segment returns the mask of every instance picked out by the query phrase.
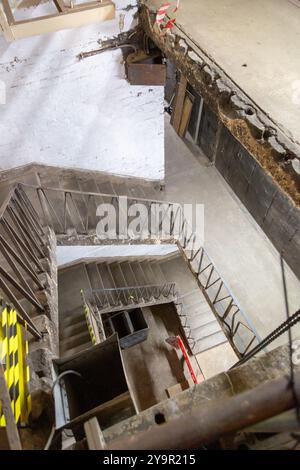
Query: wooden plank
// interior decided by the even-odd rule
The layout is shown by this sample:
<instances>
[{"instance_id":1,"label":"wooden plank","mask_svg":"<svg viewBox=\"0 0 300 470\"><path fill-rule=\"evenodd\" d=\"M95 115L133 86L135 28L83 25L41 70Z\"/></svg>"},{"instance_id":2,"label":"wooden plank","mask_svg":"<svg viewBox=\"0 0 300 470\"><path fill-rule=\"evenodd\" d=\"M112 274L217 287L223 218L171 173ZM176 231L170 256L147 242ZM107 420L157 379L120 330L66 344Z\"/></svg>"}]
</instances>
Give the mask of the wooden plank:
<instances>
[{"instance_id":1,"label":"wooden plank","mask_svg":"<svg viewBox=\"0 0 300 470\"><path fill-rule=\"evenodd\" d=\"M185 97L180 124L178 132L178 135L182 138L186 137L185 136L187 131L190 118L194 100L191 94L187 93Z\"/></svg>"},{"instance_id":2,"label":"wooden plank","mask_svg":"<svg viewBox=\"0 0 300 470\"><path fill-rule=\"evenodd\" d=\"M25 20L15 22L10 28L13 38L17 39L50 33L61 30L80 27L88 24L115 19L115 5L110 1L105 1L96 5L93 2L92 6L82 6L78 8L69 9L61 13Z\"/></svg>"},{"instance_id":3,"label":"wooden plank","mask_svg":"<svg viewBox=\"0 0 300 470\"><path fill-rule=\"evenodd\" d=\"M6 430L9 446L11 450L22 450L22 448L18 431L15 421L11 406L11 403L7 386L4 373L3 365L0 362L0 400L2 404L2 411L5 417L6 423Z\"/></svg>"},{"instance_id":4,"label":"wooden plank","mask_svg":"<svg viewBox=\"0 0 300 470\"><path fill-rule=\"evenodd\" d=\"M171 398L179 394L183 391L180 383L178 383L166 389L166 391L168 398Z\"/></svg>"},{"instance_id":5,"label":"wooden plank","mask_svg":"<svg viewBox=\"0 0 300 470\"><path fill-rule=\"evenodd\" d=\"M65 4L63 0L53 0L54 3L58 11L58 12L62 12L66 10L67 10L67 6Z\"/></svg>"},{"instance_id":6,"label":"wooden plank","mask_svg":"<svg viewBox=\"0 0 300 470\"><path fill-rule=\"evenodd\" d=\"M166 66L163 64L143 64L129 63L127 66L128 80L131 85L161 86L165 86L166 82Z\"/></svg>"},{"instance_id":7,"label":"wooden plank","mask_svg":"<svg viewBox=\"0 0 300 470\"><path fill-rule=\"evenodd\" d=\"M84 423L84 428L87 440L89 450L101 450L105 449L105 441L98 421L96 417L91 418L91 419Z\"/></svg>"},{"instance_id":8,"label":"wooden plank","mask_svg":"<svg viewBox=\"0 0 300 470\"><path fill-rule=\"evenodd\" d=\"M12 34L11 29L9 25L5 14L0 3L0 26L6 41L10 42L14 40L14 38Z\"/></svg>"},{"instance_id":9,"label":"wooden plank","mask_svg":"<svg viewBox=\"0 0 300 470\"><path fill-rule=\"evenodd\" d=\"M10 0L2 0L2 3L3 7L7 20L8 24L10 25L14 24L15 20L13 14L9 1Z\"/></svg>"},{"instance_id":10,"label":"wooden plank","mask_svg":"<svg viewBox=\"0 0 300 470\"><path fill-rule=\"evenodd\" d=\"M97 416L101 420L102 419L106 420L116 413L120 411L129 406L133 406L132 400L129 392L125 392L106 402L88 411L68 422L63 428L72 428L79 424L89 420L90 419Z\"/></svg>"},{"instance_id":11,"label":"wooden plank","mask_svg":"<svg viewBox=\"0 0 300 470\"><path fill-rule=\"evenodd\" d=\"M177 86L177 88L174 108L172 114L171 119L171 123L173 126L176 132L178 133L180 125L183 109L184 104L187 85L187 79L183 76L185 75L181 74L180 80Z\"/></svg>"}]
</instances>

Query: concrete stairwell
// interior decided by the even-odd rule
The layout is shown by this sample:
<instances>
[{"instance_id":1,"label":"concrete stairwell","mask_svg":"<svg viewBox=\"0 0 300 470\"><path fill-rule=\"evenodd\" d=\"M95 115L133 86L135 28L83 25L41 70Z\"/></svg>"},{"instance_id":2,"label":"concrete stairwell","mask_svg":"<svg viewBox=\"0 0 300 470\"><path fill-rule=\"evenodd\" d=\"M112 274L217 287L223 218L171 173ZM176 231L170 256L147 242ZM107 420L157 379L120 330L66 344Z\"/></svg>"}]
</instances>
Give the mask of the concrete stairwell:
<instances>
[{"instance_id":1,"label":"concrete stairwell","mask_svg":"<svg viewBox=\"0 0 300 470\"><path fill-rule=\"evenodd\" d=\"M176 307L190 347L194 355L228 341L186 264L180 255L164 257L146 257L119 259L110 258L80 263L60 270L59 275L60 345L60 351L61 355L71 354L90 346L91 342L87 329L83 312L80 292L81 288L87 291L109 289L106 293L107 301L111 304L111 308L102 311L115 311L131 307L122 303L122 298L117 297L117 290L123 288L162 285L169 283L176 283L176 297L171 295L165 299L138 299L145 305L152 305L165 302L174 302Z\"/></svg>"},{"instance_id":2,"label":"concrete stairwell","mask_svg":"<svg viewBox=\"0 0 300 470\"><path fill-rule=\"evenodd\" d=\"M81 263L64 270L59 270L58 275L58 294L59 316L60 356L71 355L89 347L92 345L85 318L84 313L81 295L81 289L89 289L90 285L85 265Z\"/></svg>"},{"instance_id":3,"label":"concrete stairwell","mask_svg":"<svg viewBox=\"0 0 300 470\"><path fill-rule=\"evenodd\" d=\"M113 307L107 310L113 311L129 307L122 304L122 298L118 299L116 289L129 287L149 285L158 285L158 278L153 272L151 267L154 262L149 259L139 259L135 258L120 262L111 259L106 261L80 263L59 270L58 276L59 296L60 340L60 355L62 356L74 354L92 345L87 328L82 303L80 291L83 290L88 294L90 290L107 289L111 289L107 293L108 300ZM144 299L140 296L139 301L144 305L151 305L159 303L170 302L173 298L170 294L170 298L162 298L158 300L151 298ZM166 280L158 265L155 272L159 272L159 280L162 284L166 284Z\"/></svg>"},{"instance_id":4,"label":"concrete stairwell","mask_svg":"<svg viewBox=\"0 0 300 470\"><path fill-rule=\"evenodd\" d=\"M26 183L24 190L32 202L44 225L49 225L54 229L58 244L74 243L81 237L91 236L94 240L97 221L96 210L99 204L110 202L118 206L118 197L124 195L130 196L132 203L137 198L145 199L149 211L153 201L163 199L159 185L155 182L147 181L134 178L126 178L104 173L81 171L34 165L16 170L14 174L1 175L3 188L17 181ZM61 338L61 349L63 353L78 347L85 347L90 342L87 334L82 338L78 331L81 326L74 324L76 315L80 324L84 326L84 317L81 311L81 299L77 298L81 289L116 289L153 284L158 285L166 282L176 282L181 299L176 306L182 321L192 352L196 354L211 348L226 341L226 338L200 289L181 256L175 261L170 261L166 267L163 260L159 271L157 267L158 262L127 260L121 263L111 262L101 266L84 266L82 279L78 284L78 291L73 300L61 309L62 320L68 328L66 336ZM113 291L108 294L112 301L116 299L117 293ZM186 243L180 241L183 251ZM214 284L213 289L218 289L218 284ZM67 290L73 291L72 287L68 286ZM68 282L72 283L71 277Z\"/></svg>"}]
</instances>

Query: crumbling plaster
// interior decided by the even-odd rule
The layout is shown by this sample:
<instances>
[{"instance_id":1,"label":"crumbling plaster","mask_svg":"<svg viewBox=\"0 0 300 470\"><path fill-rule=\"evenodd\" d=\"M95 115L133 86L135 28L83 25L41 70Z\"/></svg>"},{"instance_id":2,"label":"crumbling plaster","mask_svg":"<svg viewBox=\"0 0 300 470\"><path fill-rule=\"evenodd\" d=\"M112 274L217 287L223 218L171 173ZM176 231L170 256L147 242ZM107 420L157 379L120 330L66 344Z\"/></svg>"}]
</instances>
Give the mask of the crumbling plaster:
<instances>
[{"instance_id":1,"label":"crumbling plaster","mask_svg":"<svg viewBox=\"0 0 300 470\"><path fill-rule=\"evenodd\" d=\"M300 206L300 175L297 169L300 156L300 148L298 143L291 139L290 135L274 123L230 78L218 65L215 61L196 45L188 35L180 28L176 26L171 30L167 30L165 35L159 34L158 29L153 26L155 18L155 10L143 5L141 9L140 16L143 27L147 33L162 51L174 62L176 66L187 78L190 83L201 95L219 117L221 121L258 162L297 206Z\"/></svg>"},{"instance_id":2,"label":"crumbling plaster","mask_svg":"<svg viewBox=\"0 0 300 470\"><path fill-rule=\"evenodd\" d=\"M9 44L0 36L0 78L6 87L6 104L0 104L0 169L6 169L34 162L51 165L104 171L122 175L143 177L155 180L164 180L164 150L163 87L131 86L126 80L122 53L120 49L107 51L79 61L78 54L99 49L101 42L132 30L136 27L137 0L116 0L116 16L114 20L70 30L19 40ZM18 16L36 14L36 9L26 8L23 13L18 10ZM47 4L40 4L38 13L42 7L47 8Z\"/></svg>"}]
</instances>

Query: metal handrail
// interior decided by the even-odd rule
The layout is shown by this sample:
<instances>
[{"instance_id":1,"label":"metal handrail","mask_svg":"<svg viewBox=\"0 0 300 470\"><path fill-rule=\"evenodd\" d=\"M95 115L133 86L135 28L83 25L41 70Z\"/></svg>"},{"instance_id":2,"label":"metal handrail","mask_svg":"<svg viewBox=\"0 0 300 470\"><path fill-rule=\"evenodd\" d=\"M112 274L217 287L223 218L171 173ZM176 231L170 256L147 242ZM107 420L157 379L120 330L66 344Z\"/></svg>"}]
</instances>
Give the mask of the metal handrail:
<instances>
[{"instance_id":1,"label":"metal handrail","mask_svg":"<svg viewBox=\"0 0 300 470\"><path fill-rule=\"evenodd\" d=\"M147 302L151 302L151 300L157 300L163 298L174 298L176 294L176 283L166 283L161 285L147 285L115 288L99 289L86 289L84 292L86 297L91 296L93 299L95 304L100 311L111 307L113 308L131 305L138 305Z\"/></svg>"},{"instance_id":2,"label":"metal handrail","mask_svg":"<svg viewBox=\"0 0 300 470\"><path fill-rule=\"evenodd\" d=\"M44 289L44 286L37 274L45 271L41 260L47 257L47 245L45 239L45 232L40 222L40 218L33 207L28 197L24 192L21 184L15 184L10 190L3 203L0 210L0 289L3 293L6 299L15 306L20 323L27 327L28 331L36 338L40 339L41 335L30 317L31 306L41 312L45 310L36 292ZM20 299L23 298L29 303L30 307L28 309Z\"/></svg>"},{"instance_id":3,"label":"metal handrail","mask_svg":"<svg viewBox=\"0 0 300 470\"><path fill-rule=\"evenodd\" d=\"M239 358L243 358L248 353L251 347L261 343L261 338L255 328L251 321L243 311L228 285L217 269L211 258L203 246L192 245L192 250L186 247L192 237L196 238L188 223L185 218L183 225L183 229L185 234L184 238L177 243L179 248L182 253L195 277L197 282L229 341ZM190 234L187 233L189 228Z\"/></svg>"},{"instance_id":4,"label":"metal handrail","mask_svg":"<svg viewBox=\"0 0 300 470\"><path fill-rule=\"evenodd\" d=\"M213 262L184 217L183 210L180 204L164 201L146 199L129 196L127 202L146 204L150 212L154 203L161 205L163 214L159 224L157 238L163 239L176 244L184 256L198 283L206 299L233 348L240 358L244 356L255 343L260 343L260 338L251 322L238 303L231 290L217 270ZM115 194L88 192L57 188L52 188L23 184L23 188L29 191L35 191L38 196L43 218L46 224L53 227L57 235L66 234L69 228L75 229L78 234L88 234L90 230L95 230L95 213L91 214L91 204L95 208L98 199L111 202L114 206L118 208L119 196ZM167 239L161 232L164 223L169 229ZM58 194L62 196L57 200L52 198ZM199 264L196 268L194 263Z\"/></svg>"}]
</instances>

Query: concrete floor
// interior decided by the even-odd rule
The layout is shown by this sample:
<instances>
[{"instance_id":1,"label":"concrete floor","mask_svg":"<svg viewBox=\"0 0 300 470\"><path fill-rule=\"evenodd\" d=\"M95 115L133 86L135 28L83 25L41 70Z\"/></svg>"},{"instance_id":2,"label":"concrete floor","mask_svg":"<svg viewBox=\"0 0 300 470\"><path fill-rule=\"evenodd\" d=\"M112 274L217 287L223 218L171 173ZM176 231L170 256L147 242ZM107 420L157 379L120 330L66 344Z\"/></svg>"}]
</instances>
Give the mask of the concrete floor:
<instances>
[{"instance_id":1,"label":"concrete floor","mask_svg":"<svg viewBox=\"0 0 300 470\"><path fill-rule=\"evenodd\" d=\"M300 142L300 62L299 51L300 29L300 2L296 0L232 0L183 0L176 17L176 24L204 51L222 68L225 72L270 118ZM150 0L147 4L158 6L161 0Z\"/></svg>"},{"instance_id":2,"label":"concrete floor","mask_svg":"<svg viewBox=\"0 0 300 470\"><path fill-rule=\"evenodd\" d=\"M229 342L219 345L212 349L203 352L197 355L196 358L197 364L200 368L204 378L206 380L218 374L229 370L231 366L238 362L238 358L236 355Z\"/></svg>"},{"instance_id":3,"label":"concrete floor","mask_svg":"<svg viewBox=\"0 0 300 470\"><path fill-rule=\"evenodd\" d=\"M137 406L139 411L146 409L168 398L166 389L182 382L189 378L189 374L183 362L181 353L170 346L165 340L170 336L180 334L179 321L175 311L171 304L166 304L149 308L143 308L143 312L149 327L149 334L147 340L130 348L122 350L125 367L128 379L136 401ZM196 372L200 379L200 372L197 368Z\"/></svg>"},{"instance_id":4,"label":"concrete floor","mask_svg":"<svg viewBox=\"0 0 300 470\"><path fill-rule=\"evenodd\" d=\"M169 123L169 117L166 116L165 128L166 170L166 187L165 196L167 200L184 203L205 203L205 247L246 314L250 317L259 334L263 338L286 319L285 312L279 255L273 246L216 169L209 162L199 149L187 144L179 138ZM286 273L291 314L295 312L300 306L300 282L287 266ZM279 344L286 343L287 337L282 338L273 343L272 347ZM294 328L294 335L300 336L300 326Z\"/></svg>"}]
</instances>

